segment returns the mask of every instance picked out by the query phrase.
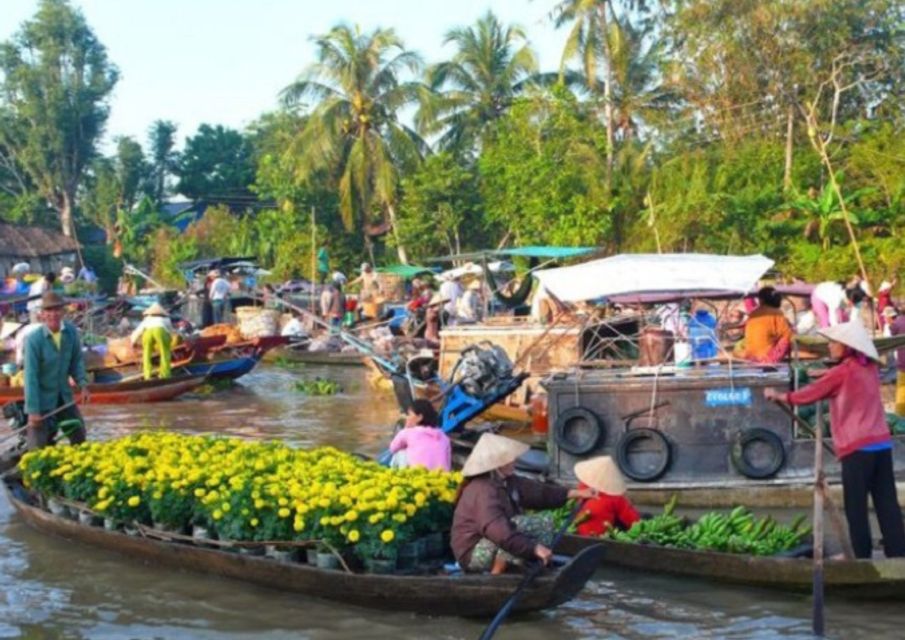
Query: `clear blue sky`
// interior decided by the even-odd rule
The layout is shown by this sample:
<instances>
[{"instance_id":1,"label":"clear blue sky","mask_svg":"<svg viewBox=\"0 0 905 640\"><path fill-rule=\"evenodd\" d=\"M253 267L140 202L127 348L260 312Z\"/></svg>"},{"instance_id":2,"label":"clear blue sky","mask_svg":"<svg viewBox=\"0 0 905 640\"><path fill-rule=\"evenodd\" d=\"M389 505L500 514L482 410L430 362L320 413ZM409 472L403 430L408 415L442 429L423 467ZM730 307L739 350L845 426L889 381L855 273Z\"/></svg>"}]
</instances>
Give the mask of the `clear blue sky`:
<instances>
[{"instance_id":1,"label":"clear blue sky","mask_svg":"<svg viewBox=\"0 0 905 640\"><path fill-rule=\"evenodd\" d=\"M544 70L557 70L566 33L554 30L547 16L557 0L305 0L74 0L122 73L112 101L112 111L107 130L107 149L113 136L130 135L145 144L150 123L156 119L168 119L178 123L180 138L193 133L202 122L241 128L277 105L277 94L313 60L314 49L309 37L327 32L334 24L344 21L367 30L379 27L394 27L408 48L418 51L429 64L448 56L451 49L442 47L444 33L451 27L474 23L490 6L504 23L518 23L525 29ZM3 0L0 15L0 40L7 40L36 10L38 0Z\"/></svg>"}]
</instances>

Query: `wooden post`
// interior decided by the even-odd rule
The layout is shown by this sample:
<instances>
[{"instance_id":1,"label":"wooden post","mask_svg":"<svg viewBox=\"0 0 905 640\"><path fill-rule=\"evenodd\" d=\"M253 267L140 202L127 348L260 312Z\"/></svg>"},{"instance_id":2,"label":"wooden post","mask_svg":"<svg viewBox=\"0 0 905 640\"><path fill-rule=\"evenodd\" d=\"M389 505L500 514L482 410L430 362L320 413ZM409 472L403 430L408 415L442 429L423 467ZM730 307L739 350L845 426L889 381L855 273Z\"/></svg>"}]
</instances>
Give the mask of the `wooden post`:
<instances>
[{"instance_id":1,"label":"wooden post","mask_svg":"<svg viewBox=\"0 0 905 640\"><path fill-rule=\"evenodd\" d=\"M822 406L818 402L815 435L814 499L813 514L813 534L814 540L813 563L813 591L812 630L815 635L820 637L824 635L824 524L823 519L824 513L824 496L825 486L823 464L823 415Z\"/></svg>"},{"instance_id":2,"label":"wooden post","mask_svg":"<svg viewBox=\"0 0 905 640\"><path fill-rule=\"evenodd\" d=\"M315 296L317 277L317 265L316 226L316 210L314 206L311 207L311 222L312 244L311 254L312 258L312 276L311 280L312 284L311 289L311 294L309 302L311 312L314 314L316 310L315 304L316 294Z\"/></svg>"}]
</instances>

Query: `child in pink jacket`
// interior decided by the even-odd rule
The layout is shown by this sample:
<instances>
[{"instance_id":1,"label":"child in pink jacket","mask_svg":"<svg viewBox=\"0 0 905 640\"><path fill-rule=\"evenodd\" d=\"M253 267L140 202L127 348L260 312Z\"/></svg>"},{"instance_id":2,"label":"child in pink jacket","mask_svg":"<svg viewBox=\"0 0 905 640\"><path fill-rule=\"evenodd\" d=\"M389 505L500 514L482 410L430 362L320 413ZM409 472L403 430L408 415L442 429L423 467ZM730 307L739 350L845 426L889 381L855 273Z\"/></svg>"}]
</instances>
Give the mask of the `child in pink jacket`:
<instances>
[{"instance_id":1,"label":"child in pink jacket","mask_svg":"<svg viewBox=\"0 0 905 640\"><path fill-rule=\"evenodd\" d=\"M407 411L404 428L397 433L390 444L390 452L394 454L393 465L397 467L421 466L431 470L441 469L447 471L451 471L451 442L439 427L439 417L432 404L426 400L420 399L415 401Z\"/></svg>"}]
</instances>

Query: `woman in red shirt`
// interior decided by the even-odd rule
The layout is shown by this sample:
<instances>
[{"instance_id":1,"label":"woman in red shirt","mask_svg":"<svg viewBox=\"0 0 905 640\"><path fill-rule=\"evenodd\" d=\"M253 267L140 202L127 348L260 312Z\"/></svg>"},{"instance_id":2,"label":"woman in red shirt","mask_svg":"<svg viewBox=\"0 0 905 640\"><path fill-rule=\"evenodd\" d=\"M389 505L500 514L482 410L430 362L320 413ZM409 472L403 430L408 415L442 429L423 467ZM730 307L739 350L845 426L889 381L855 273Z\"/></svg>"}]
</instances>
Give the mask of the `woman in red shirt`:
<instances>
[{"instance_id":1,"label":"woman in red shirt","mask_svg":"<svg viewBox=\"0 0 905 640\"><path fill-rule=\"evenodd\" d=\"M840 363L830 369L815 382L795 392L783 393L769 388L763 393L768 400L783 401L793 405L806 405L826 399L830 402L830 425L835 452L841 463L844 505L853 549L857 558L870 558L872 554L872 540L868 515L868 493L872 499L883 538L886 557L905 556L905 529L897 496L892 457L892 442L883 407L878 366L879 355L862 322L856 320L822 329L819 333L829 340L830 357Z\"/></svg>"},{"instance_id":2,"label":"woman in red shirt","mask_svg":"<svg viewBox=\"0 0 905 640\"><path fill-rule=\"evenodd\" d=\"M614 461L608 456L602 456L580 462L575 465L574 472L580 482L579 489L590 488L596 492L596 496L585 501L577 518L577 532L581 536L601 537L612 525L626 530L641 518L625 495L625 483Z\"/></svg>"}]
</instances>

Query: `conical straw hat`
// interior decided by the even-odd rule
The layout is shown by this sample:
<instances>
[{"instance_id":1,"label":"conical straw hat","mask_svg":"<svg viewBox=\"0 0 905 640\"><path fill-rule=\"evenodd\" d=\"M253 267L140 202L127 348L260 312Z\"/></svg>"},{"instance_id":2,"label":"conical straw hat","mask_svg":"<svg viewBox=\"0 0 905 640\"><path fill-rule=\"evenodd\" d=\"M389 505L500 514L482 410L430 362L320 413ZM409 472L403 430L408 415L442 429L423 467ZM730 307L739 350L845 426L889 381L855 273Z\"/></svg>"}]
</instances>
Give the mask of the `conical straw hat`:
<instances>
[{"instance_id":1,"label":"conical straw hat","mask_svg":"<svg viewBox=\"0 0 905 640\"><path fill-rule=\"evenodd\" d=\"M158 303L155 302L150 306L143 312L143 316L162 316L166 317L169 316L168 312Z\"/></svg>"},{"instance_id":2,"label":"conical straw hat","mask_svg":"<svg viewBox=\"0 0 905 640\"><path fill-rule=\"evenodd\" d=\"M472 452L469 456L462 470L463 477L473 477L488 472L506 465L514 461L529 450L530 446L508 438L490 433L486 433L481 436Z\"/></svg>"},{"instance_id":3,"label":"conical straw hat","mask_svg":"<svg viewBox=\"0 0 905 640\"><path fill-rule=\"evenodd\" d=\"M589 487L603 493L616 496L625 494L626 488L623 478L616 464L610 456L600 456L577 463L574 468L574 473L579 480Z\"/></svg>"},{"instance_id":4,"label":"conical straw hat","mask_svg":"<svg viewBox=\"0 0 905 640\"><path fill-rule=\"evenodd\" d=\"M829 340L841 343L863 354L869 358L875 360L879 360L879 354L866 329L862 323L857 319L819 330L818 333Z\"/></svg>"}]
</instances>

